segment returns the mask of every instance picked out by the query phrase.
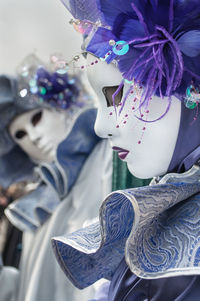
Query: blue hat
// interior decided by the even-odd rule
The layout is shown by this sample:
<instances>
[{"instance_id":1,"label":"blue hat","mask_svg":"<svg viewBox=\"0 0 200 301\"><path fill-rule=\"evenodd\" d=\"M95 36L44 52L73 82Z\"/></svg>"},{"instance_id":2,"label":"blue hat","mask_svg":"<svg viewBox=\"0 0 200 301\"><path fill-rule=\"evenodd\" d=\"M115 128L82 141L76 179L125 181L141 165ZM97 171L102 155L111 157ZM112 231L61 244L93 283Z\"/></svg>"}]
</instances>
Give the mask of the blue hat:
<instances>
[{"instance_id":1,"label":"blue hat","mask_svg":"<svg viewBox=\"0 0 200 301\"><path fill-rule=\"evenodd\" d=\"M0 155L2 155L8 152L13 148L14 144L14 142L10 136L8 132L7 128L9 124L16 114L17 109L13 104L15 100L16 94L16 81L14 78L10 78L4 75L1 75L0 78Z\"/></svg>"},{"instance_id":2,"label":"blue hat","mask_svg":"<svg viewBox=\"0 0 200 301\"><path fill-rule=\"evenodd\" d=\"M0 167L1 165L0 174L0 183L3 187L7 187L13 183L24 179L30 176L32 172L34 165L33 163L24 151L19 148L9 134L8 127L11 121L17 116L35 107L36 104L31 104L27 101L26 103L21 101L20 97L18 95L18 86L17 81L15 78L4 75L0 75ZM39 106L39 104L36 105Z\"/></svg>"},{"instance_id":3,"label":"blue hat","mask_svg":"<svg viewBox=\"0 0 200 301\"><path fill-rule=\"evenodd\" d=\"M5 75L0 75L0 167L1 165L0 174L0 186L7 187L13 183L28 179L32 177L33 169L35 165L28 156L15 142L10 135L8 128L11 121L19 115L38 107L45 106L45 104L35 101L34 97L27 92L27 86L29 81L35 73L38 67L38 66L45 65L34 55L28 55L19 66L17 70L17 74L16 78Z\"/></svg>"}]
</instances>

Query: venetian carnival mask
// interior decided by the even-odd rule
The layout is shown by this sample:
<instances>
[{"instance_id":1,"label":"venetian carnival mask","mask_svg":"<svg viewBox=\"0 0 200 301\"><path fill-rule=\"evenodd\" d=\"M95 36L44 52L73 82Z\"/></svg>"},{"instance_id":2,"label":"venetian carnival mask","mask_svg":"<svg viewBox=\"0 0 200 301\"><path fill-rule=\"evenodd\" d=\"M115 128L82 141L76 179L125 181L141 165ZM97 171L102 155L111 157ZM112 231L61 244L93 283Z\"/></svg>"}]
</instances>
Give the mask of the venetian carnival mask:
<instances>
[{"instance_id":1,"label":"venetian carnival mask","mask_svg":"<svg viewBox=\"0 0 200 301\"><path fill-rule=\"evenodd\" d=\"M43 108L39 108L23 113L18 116L10 123L9 130L11 135L13 139L30 157L34 161L38 163L42 161L51 162L55 159L57 146L64 139L67 134L66 129L66 115L64 111L60 111Z\"/></svg>"},{"instance_id":2,"label":"venetian carnival mask","mask_svg":"<svg viewBox=\"0 0 200 301\"><path fill-rule=\"evenodd\" d=\"M129 169L134 175L144 178L163 174L167 172L183 171L187 170L200 158L199 129L199 94L200 88L199 63L200 51L199 11L199 7L195 1L135 1L107 0L101 1L91 0L90 2L83 0L72 1L61 0L74 18L70 23L74 26L75 30L81 33L85 39L85 51L95 56L95 60L88 56L87 66L89 78L101 101L104 94L106 100L99 104L99 111L96 126L97 133L110 138L113 149L118 152L120 159L127 161ZM112 65L116 65L116 69Z\"/></svg>"},{"instance_id":3,"label":"venetian carnival mask","mask_svg":"<svg viewBox=\"0 0 200 301\"><path fill-rule=\"evenodd\" d=\"M126 162L131 173L140 178L148 178L166 173L168 169L175 147L179 130L181 111L181 102L177 98L173 96L171 106L167 114L162 118L154 122L149 122L157 119L165 113L168 105L168 99L153 96L148 106L139 109L139 100L142 92L141 88L137 84L129 95L122 110L121 109L122 105L121 101L129 88L129 84L124 84L123 88L115 97L115 108L113 104L113 95L116 91L122 79L121 74L114 64L108 64L99 60L98 64L93 68L88 68L87 73L91 84L98 96L98 112L95 127L96 133L103 138L109 138L113 150L117 151L119 158ZM89 52L87 56L88 66L95 59Z\"/></svg>"}]
</instances>

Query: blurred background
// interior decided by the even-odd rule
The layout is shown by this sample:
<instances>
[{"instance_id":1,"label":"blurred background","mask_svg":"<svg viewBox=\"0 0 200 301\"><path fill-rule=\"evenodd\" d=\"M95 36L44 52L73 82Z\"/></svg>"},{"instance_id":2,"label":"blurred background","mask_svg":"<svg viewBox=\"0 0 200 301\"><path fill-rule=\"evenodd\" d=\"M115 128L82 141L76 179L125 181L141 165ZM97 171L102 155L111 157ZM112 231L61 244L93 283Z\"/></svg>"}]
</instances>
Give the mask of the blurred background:
<instances>
[{"instance_id":1,"label":"blurred background","mask_svg":"<svg viewBox=\"0 0 200 301\"><path fill-rule=\"evenodd\" d=\"M11 74L14 73L16 68L28 53L34 53L40 57L43 61L48 61L50 54L57 52L62 53L67 60L73 57L76 53L80 52L81 39L81 35L75 32L72 26L68 25L71 17L63 5L60 0L0 0L0 67L1 73Z\"/></svg>"}]
</instances>

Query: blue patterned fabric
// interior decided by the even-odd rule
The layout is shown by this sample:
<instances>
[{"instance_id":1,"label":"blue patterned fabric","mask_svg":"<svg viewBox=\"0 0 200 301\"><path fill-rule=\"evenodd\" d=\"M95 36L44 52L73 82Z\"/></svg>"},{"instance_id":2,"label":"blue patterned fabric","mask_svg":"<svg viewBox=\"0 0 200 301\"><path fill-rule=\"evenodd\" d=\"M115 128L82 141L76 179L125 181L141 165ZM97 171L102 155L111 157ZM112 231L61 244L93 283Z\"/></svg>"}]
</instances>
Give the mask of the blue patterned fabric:
<instances>
[{"instance_id":1,"label":"blue patterned fabric","mask_svg":"<svg viewBox=\"0 0 200 301\"><path fill-rule=\"evenodd\" d=\"M75 183L82 167L85 161L95 146L100 140L96 135L94 131L94 124L96 117L96 109L92 108L93 109L88 109L80 114L73 126L72 130L65 140L58 146L57 153L57 162L50 164L44 164L37 168L39 175L41 178L42 182L35 191L16 201L9 205L5 212L10 221L18 228L23 231L34 231L47 221L62 200L68 193Z\"/></svg>"},{"instance_id":2,"label":"blue patterned fabric","mask_svg":"<svg viewBox=\"0 0 200 301\"><path fill-rule=\"evenodd\" d=\"M133 272L140 277L150 279L183 275L189 275L200 274L199 261L200 239L200 223L199 219L200 205L200 168L195 166L189 171L182 175L175 174L167 175L161 179L160 183L156 185L124 190L111 193L104 201L100 210L99 222L69 235L53 238L52 242L55 254L60 265L68 278L79 288L85 288L101 278L111 279L117 267L125 255L126 261Z\"/></svg>"}]
</instances>

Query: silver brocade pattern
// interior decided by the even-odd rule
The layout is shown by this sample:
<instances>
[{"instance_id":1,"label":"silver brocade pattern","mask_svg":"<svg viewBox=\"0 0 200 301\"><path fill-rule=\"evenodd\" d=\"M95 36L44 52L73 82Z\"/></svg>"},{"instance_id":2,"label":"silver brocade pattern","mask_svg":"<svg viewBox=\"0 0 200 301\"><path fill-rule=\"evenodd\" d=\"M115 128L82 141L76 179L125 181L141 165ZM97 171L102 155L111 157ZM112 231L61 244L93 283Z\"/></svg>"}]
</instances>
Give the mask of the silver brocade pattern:
<instances>
[{"instance_id":1,"label":"silver brocade pattern","mask_svg":"<svg viewBox=\"0 0 200 301\"><path fill-rule=\"evenodd\" d=\"M159 184L145 187L114 192L109 195L104 201L100 210L100 222L66 236L58 237L52 239L55 254L59 262L67 277L72 281L74 285L80 288L87 287L101 278L111 279L114 272L122 259L125 255L128 264L133 273L140 277L150 279L182 275L189 275L200 274L200 222L199 218L200 208L200 171L199 167L194 166L191 170L182 175L170 174L162 178Z\"/></svg>"}]
</instances>

